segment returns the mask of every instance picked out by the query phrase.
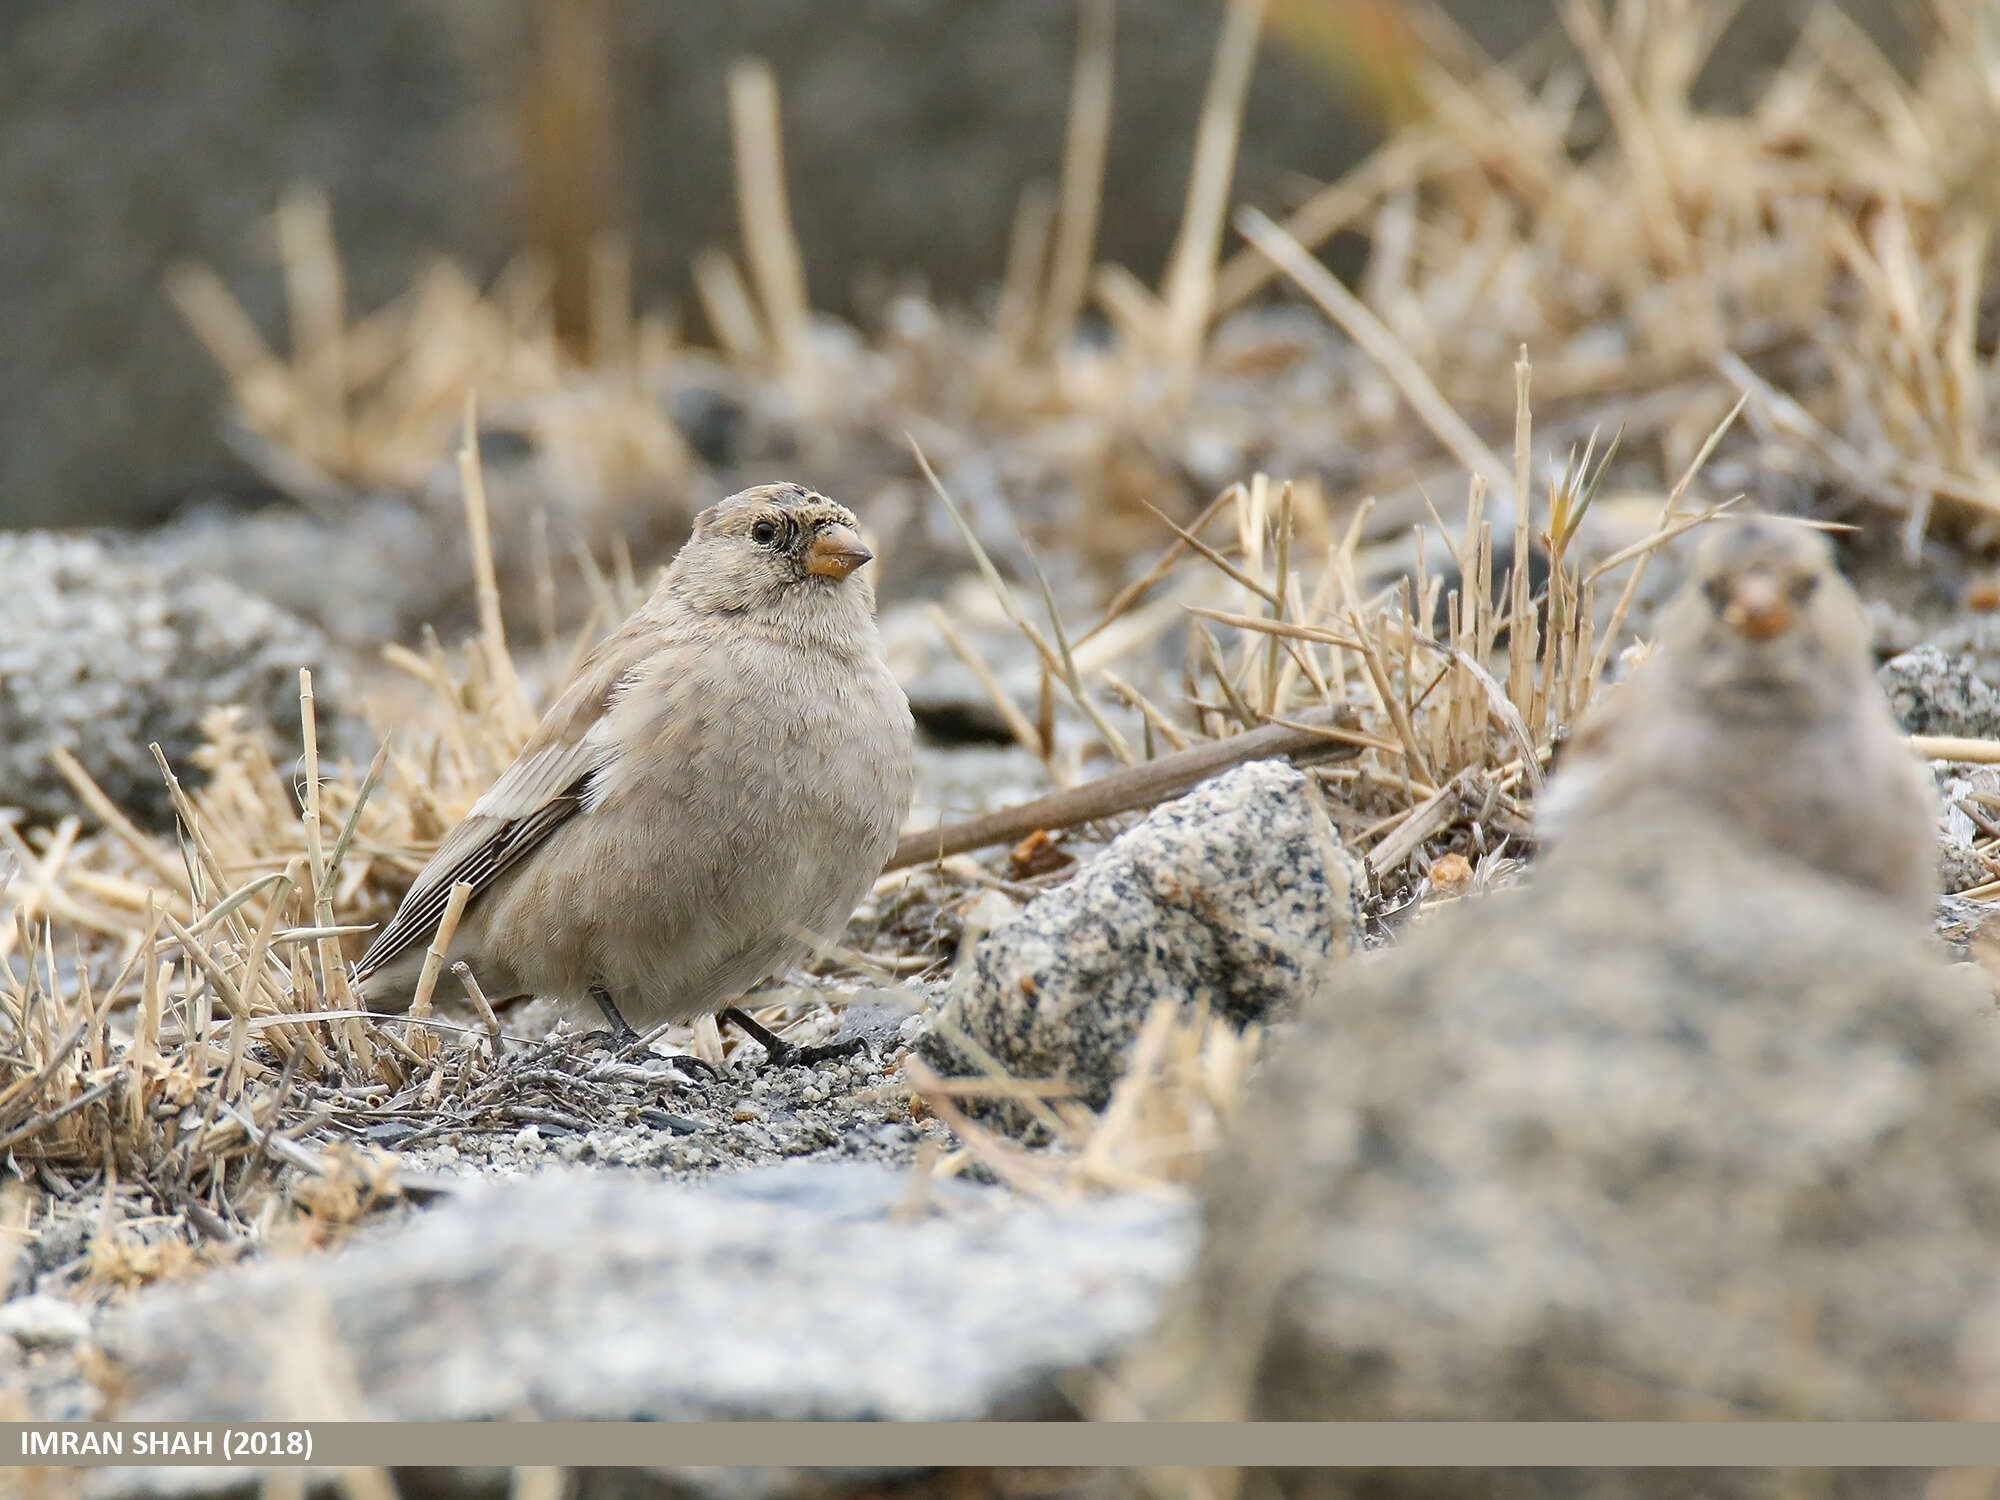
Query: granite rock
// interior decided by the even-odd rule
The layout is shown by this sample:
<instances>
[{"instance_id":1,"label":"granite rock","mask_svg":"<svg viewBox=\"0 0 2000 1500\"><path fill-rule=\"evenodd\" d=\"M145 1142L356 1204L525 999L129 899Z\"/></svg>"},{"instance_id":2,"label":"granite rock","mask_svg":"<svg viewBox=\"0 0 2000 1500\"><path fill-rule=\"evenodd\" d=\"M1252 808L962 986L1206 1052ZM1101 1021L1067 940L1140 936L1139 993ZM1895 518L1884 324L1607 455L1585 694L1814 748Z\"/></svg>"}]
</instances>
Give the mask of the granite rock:
<instances>
[{"instance_id":1,"label":"granite rock","mask_svg":"<svg viewBox=\"0 0 2000 1500\"><path fill-rule=\"evenodd\" d=\"M655 1419L956 1420L1058 1416L1069 1407L1053 1380L1063 1370L1108 1357L1144 1333L1192 1253L1195 1225L1188 1205L1128 1197L1029 1207L996 1190L935 1183L927 1217L906 1173L863 1164L798 1162L685 1187L630 1173L552 1171L520 1182L479 1186L457 1200L364 1234L333 1254L260 1262L149 1290L103 1320L99 1335L121 1372L120 1420L252 1420L363 1417L414 1421Z\"/></svg>"},{"instance_id":2,"label":"granite rock","mask_svg":"<svg viewBox=\"0 0 2000 1500\"><path fill-rule=\"evenodd\" d=\"M1281 760L1240 765L1155 810L1064 883L983 940L955 978L942 1013L948 1025L919 1044L930 1061L953 1073L970 1071L949 1037L949 1026L960 1029L1020 1077L1064 1077L1095 1107L1107 1103L1145 1016L1163 996L1203 1004L1238 1025L1285 1016L1318 987L1355 939L1360 868L1308 796L1305 774Z\"/></svg>"},{"instance_id":3,"label":"granite rock","mask_svg":"<svg viewBox=\"0 0 2000 1500\"><path fill-rule=\"evenodd\" d=\"M1978 659L1971 654L1950 652L1927 643L1896 656L1881 666L1877 675L1901 727L1909 734L1985 738L2000 734L2000 691L1978 674Z\"/></svg>"},{"instance_id":4,"label":"granite rock","mask_svg":"<svg viewBox=\"0 0 2000 1500\"><path fill-rule=\"evenodd\" d=\"M32 819L53 819L75 809L74 798L48 758L56 745L73 753L115 805L141 821L165 825L173 811L149 745L157 741L185 780L194 781L189 755L203 742L202 720L216 706L239 705L297 745L299 733L298 670L313 667L324 743L332 743L341 675L333 650L317 630L220 576L113 556L94 539L32 533L0 534L0 588L8 625L0 631L0 806L22 807Z\"/></svg>"}]
</instances>

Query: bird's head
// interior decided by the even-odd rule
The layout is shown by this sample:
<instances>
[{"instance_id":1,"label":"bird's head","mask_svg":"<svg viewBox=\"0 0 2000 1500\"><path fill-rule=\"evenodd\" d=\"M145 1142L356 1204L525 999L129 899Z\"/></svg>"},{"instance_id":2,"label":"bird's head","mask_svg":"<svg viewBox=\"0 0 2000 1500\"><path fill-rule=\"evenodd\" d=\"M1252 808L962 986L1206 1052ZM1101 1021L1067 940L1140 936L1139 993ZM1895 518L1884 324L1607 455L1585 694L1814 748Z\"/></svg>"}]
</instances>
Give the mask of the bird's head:
<instances>
[{"instance_id":1,"label":"bird's head","mask_svg":"<svg viewBox=\"0 0 2000 1500\"><path fill-rule=\"evenodd\" d=\"M1711 527L1696 554L1693 574L1662 641L1686 681L1720 712L1762 717L1814 715L1838 707L1868 670L1866 622L1855 594L1839 572L1824 536L1802 524L1766 517L1752 517Z\"/></svg>"},{"instance_id":2,"label":"bird's head","mask_svg":"<svg viewBox=\"0 0 2000 1500\"><path fill-rule=\"evenodd\" d=\"M687 602L703 612L720 614L773 613L789 616L826 608L872 607L872 586L860 571L874 556L860 538L858 520L850 510L799 484L778 483L748 488L703 511L696 519L692 535L670 569L669 584Z\"/></svg>"}]
</instances>

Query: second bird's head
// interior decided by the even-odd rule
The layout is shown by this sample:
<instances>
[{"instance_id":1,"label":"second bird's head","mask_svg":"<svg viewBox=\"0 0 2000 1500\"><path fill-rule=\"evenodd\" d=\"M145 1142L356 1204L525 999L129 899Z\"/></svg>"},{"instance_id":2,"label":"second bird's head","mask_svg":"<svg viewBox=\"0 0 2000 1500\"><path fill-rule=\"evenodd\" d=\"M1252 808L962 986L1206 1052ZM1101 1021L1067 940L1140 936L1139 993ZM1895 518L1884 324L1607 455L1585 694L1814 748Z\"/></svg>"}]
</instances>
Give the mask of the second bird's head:
<instances>
[{"instance_id":1,"label":"second bird's head","mask_svg":"<svg viewBox=\"0 0 2000 1500\"><path fill-rule=\"evenodd\" d=\"M707 610L731 613L776 609L785 610L850 599L872 604L872 588L862 569L874 556L861 539L857 519L849 509L799 484L778 483L745 489L702 512L672 569L683 596Z\"/></svg>"},{"instance_id":2,"label":"second bird's head","mask_svg":"<svg viewBox=\"0 0 2000 1500\"><path fill-rule=\"evenodd\" d=\"M1682 654L1682 672L1721 710L1783 717L1834 710L1869 670L1866 620L1824 537L1799 523L1766 517L1750 517L1713 526L1696 553L1692 581L1684 594L1674 647Z\"/></svg>"}]
</instances>

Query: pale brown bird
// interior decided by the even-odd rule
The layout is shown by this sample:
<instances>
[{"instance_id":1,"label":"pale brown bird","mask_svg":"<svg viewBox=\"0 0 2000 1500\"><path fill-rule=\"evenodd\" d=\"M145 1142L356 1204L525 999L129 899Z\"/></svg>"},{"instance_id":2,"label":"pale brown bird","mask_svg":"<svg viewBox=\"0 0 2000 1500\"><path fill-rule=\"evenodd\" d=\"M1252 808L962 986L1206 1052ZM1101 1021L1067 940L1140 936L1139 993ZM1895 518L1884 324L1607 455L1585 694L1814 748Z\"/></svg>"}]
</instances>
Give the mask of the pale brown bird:
<instances>
[{"instance_id":1,"label":"pale brown bird","mask_svg":"<svg viewBox=\"0 0 2000 1500\"><path fill-rule=\"evenodd\" d=\"M836 938L892 851L915 788L913 725L907 700L884 660L864 566L871 558L849 510L795 483L750 488L706 510L643 606L584 659L517 758L444 840L357 966L356 977L371 1008L405 1009L455 882L474 888L447 958L465 961L488 996L549 995L575 1010L591 1000L617 1032L721 1012L758 1038L775 1062L795 1052L731 1005L749 988L809 950L804 934Z\"/></svg>"},{"instance_id":2,"label":"pale brown bird","mask_svg":"<svg viewBox=\"0 0 2000 1500\"><path fill-rule=\"evenodd\" d=\"M1712 526L1697 552L1689 583L1664 610L1653 656L1583 720L1537 808L1537 831L1548 838L1588 837L1590 823L1642 790L1665 788L1722 814L1779 852L1883 894L1912 914L1930 916L1937 889L1936 797L1929 772L1901 737L1872 669L1866 623L1854 592L1837 570L1825 538L1807 527L1767 517Z\"/></svg>"}]
</instances>

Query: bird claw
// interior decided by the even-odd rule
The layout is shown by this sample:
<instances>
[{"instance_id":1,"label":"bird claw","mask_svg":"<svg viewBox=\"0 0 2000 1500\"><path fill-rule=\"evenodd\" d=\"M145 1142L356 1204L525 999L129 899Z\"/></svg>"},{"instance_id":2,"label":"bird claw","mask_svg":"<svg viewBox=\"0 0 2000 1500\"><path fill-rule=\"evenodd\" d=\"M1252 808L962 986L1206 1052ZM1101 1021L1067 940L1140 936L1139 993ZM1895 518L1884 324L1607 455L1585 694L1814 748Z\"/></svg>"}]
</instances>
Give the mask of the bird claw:
<instances>
[{"instance_id":1,"label":"bird claw","mask_svg":"<svg viewBox=\"0 0 2000 1500\"><path fill-rule=\"evenodd\" d=\"M721 1068L696 1055L684 1053L670 1054L665 1060L674 1067L690 1074L698 1072L706 1076L710 1081L720 1081L725 1075Z\"/></svg>"},{"instance_id":2,"label":"bird claw","mask_svg":"<svg viewBox=\"0 0 2000 1500\"><path fill-rule=\"evenodd\" d=\"M807 1047L787 1043L739 1008L731 1007L722 1012L719 1019L732 1022L765 1048L768 1067L813 1066L824 1061L852 1056L866 1048L865 1040L858 1036L835 1042Z\"/></svg>"},{"instance_id":3,"label":"bird claw","mask_svg":"<svg viewBox=\"0 0 2000 1500\"><path fill-rule=\"evenodd\" d=\"M603 1050L622 1057L636 1039L636 1034L628 1030L622 1034L610 1027L601 1027L577 1035L577 1047L587 1050Z\"/></svg>"},{"instance_id":4,"label":"bird claw","mask_svg":"<svg viewBox=\"0 0 2000 1500\"><path fill-rule=\"evenodd\" d=\"M778 1054L769 1056L767 1065L777 1067L800 1066L815 1066L822 1062L849 1058L865 1050L865 1038L854 1036L841 1041L811 1046L797 1046L781 1042Z\"/></svg>"}]
</instances>

